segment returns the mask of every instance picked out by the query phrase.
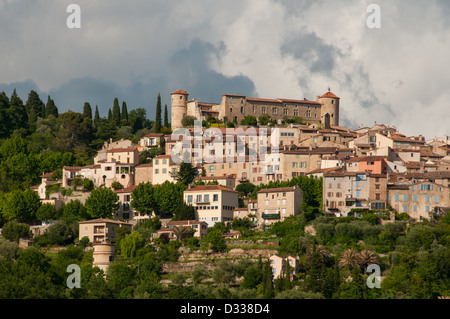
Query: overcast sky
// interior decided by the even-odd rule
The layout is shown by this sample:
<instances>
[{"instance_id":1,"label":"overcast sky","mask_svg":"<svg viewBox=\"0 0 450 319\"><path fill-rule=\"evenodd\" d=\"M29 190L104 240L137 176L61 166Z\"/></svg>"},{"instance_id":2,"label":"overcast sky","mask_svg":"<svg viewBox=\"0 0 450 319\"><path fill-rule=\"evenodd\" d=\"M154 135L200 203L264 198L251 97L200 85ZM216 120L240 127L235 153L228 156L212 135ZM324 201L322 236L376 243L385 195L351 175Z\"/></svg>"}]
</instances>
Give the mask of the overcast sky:
<instances>
[{"instance_id":1,"label":"overcast sky","mask_svg":"<svg viewBox=\"0 0 450 319\"><path fill-rule=\"evenodd\" d=\"M370 0L316 0L312 1L290 0L132 0L128 1L108 0L89 1L85 0L0 0L0 88L10 96L15 87L25 103L30 89L36 90L45 102L49 93L62 113L68 109L81 112L84 101L98 106L103 117L115 98L127 102L128 108L144 107L153 120L157 94L161 93L162 103L170 105L170 93L181 88L202 102L219 102L223 93L238 93L253 97L315 99L330 88L341 100L341 124L354 129L362 125L372 126L375 122L395 126L406 135L425 135L426 139L450 134L450 0ZM81 7L81 29L69 29L65 22L70 15L65 9L73 2ZM381 29L367 28L367 5L377 3L381 9Z\"/></svg>"}]
</instances>

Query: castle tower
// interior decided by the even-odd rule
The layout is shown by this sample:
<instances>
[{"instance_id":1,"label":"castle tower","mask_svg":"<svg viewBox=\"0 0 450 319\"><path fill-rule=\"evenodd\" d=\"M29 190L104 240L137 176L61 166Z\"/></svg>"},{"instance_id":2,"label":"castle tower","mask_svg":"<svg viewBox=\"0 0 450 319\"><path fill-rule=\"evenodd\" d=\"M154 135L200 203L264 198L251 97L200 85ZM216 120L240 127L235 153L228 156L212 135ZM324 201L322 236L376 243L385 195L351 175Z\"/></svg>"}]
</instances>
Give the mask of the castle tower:
<instances>
[{"instance_id":1,"label":"castle tower","mask_svg":"<svg viewBox=\"0 0 450 319\"><path fill-rule=\"evenodd\" d=\"M328 122L330 126L339 126L339 106L340 98L333 94L329 89L327 93L317 97L317 101L322 104L321 111L321 115L322 123L327 124Z\"/></svg>"},{"instance_id":2,"label":"castle tower","mask_svg":"<svg viewBox=\"0 0 450 319\"><path fill-rule=\"evenodd\" d=\"M174 130L177 128L179 128L183 127L182 122L183 117L188 114L187 113L187 104L188 94L186 91L182 90L178 90L172 93L171 94L171 129Z\"/></svg>"}]
</instances>

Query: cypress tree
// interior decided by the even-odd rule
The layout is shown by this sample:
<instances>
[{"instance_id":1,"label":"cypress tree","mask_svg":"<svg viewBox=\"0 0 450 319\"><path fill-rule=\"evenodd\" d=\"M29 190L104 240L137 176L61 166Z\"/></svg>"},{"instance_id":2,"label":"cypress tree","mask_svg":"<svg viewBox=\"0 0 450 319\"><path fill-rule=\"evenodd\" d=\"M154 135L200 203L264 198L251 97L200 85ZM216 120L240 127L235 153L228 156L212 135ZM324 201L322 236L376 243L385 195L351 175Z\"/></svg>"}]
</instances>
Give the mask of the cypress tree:
<instances>
[{"instance_id":1,"label":"cypress tree","mask_svg":"<svg viewBox=\"0 0 450 319\"><path fill-rule=\"evenodd\" d=\"M167 104L165 104L164 115L164 127L169 128L168 115Z\"/></svg>"},{"instance_id":2,"label":"cypress tree","mask_svg":"<svg viewBox=\"0 0 450 319\"><path fill-rule=\"evenodd\" d=\"M120 113L120 109L119 102L117 98L114 99L114 100L112 112L112 120L115 125L118 126L120 125L121 116Z\"/></svg>"},{"instance_id":3,"label":"cypress tree","mask_svg":"<svg viewBox=\"0 0 450 319\"><path fill-rule=\"evenodd\" d=\"M112 119L112 112L110 107L108 110L108 118L107 116L108 121L110 121L111 123Z\"/></svg>"},{"instance_id":4,"label":"cypress tree","mask_svg":"<svg viewBox=\"0 0 450 319\"><path fill-rule=\"evenodd\" d=\"M125 101L123 101L122 106L121 118L122 124L123 126L127 126L129 124L128 119L128 114L127 105Z\"/></svg>"},{"instance_id":5,"label":"cypress tree","mask_svg":"<svg viewBox=\"0 0 450 319\"><path fill-rule=\"evenodd\" d=\"M99 121L100 117L99 114L98 105L96 105L94 117L94 125L97 125Z\"/></svg>"},{"instance_id":6,"label":"cypress tree","mask_svg":"<svg viewBox=\"0 0 450 319\"><path fill-rule=\"evenodd\" d=\"M50 115L52 115L56 117L58 117L58 110L55 104L53 99L50 98L50 96L48 96L47 103L45 109L45 118L46 118Z\"/></svg>"},{"instance_id":7,"label":"cypress tree","mask_svg":"<svg viewBox=\"0 0 450 319\"><path fill-rule=\"evenodd\" d=\"M161 113L161 98L160 94L158 94L156 110L155 123L155 133L160 133L161 131L162 122Z\"/></svg>"},{"instance_id":8,"label":"cypress tree","mask_svg":"<svg viewBox=\"0 0 450 319\"><path fill-rule=\"evenodd\" d=\"M31 90L28 96L27 103L26 101L25 108L27 113L28 119L30 123L34 123L37 119L39 117L44 117L45 113L45 105L41 100L37 92L33 90Z\"/></svg>"},{"instance_id":9,"label":"cypress tree","mask_svg":"<svg viewBox=\"0 0 450 319\"><path fill-rule=\"evenodd\" d=\"M4 91L3 90L0 94L0 138L4 138L9 136L10 134L10 122L8 114L8 110L10 105L8 97Z\"/></svg>"},{"instance_id":10,"label":"cypress tree","mask_svg":"<svg viewBox=\"0 0 450 319\"><path fill-rule=\"evenodd\" d=\"M87 118L92 119L92 109L89 102L85 102L83 108L83 116Z\"/></svg>"},{"instance_id":11,"label":"cypress tree","mask_svg":"<svg viewBox=\"0 0 450 319\"><path fill-rule=\"evenodd\" d=\"M11 128L12 130L22 128L26 128L28 120L28 118L26 110L22 100L21 99L17 94L16 89L14 89L13 93L10 99L10 106L8 110L10 121L11 119Z\"/></svg>"}]
</instances>

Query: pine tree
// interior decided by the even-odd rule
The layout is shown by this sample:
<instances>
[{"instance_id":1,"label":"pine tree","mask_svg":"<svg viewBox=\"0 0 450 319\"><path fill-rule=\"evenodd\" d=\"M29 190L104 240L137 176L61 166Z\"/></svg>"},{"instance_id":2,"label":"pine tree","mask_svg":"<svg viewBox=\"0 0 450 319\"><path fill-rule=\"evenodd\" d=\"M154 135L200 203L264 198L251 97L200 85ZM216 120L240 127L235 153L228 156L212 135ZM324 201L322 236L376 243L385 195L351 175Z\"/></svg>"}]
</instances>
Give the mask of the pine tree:
<instances>
[{"instance_id":1,"label":"pine tree","mask_svg":"<svg viewBox=\"0 0 450 319\"><path fill-rule=\"evenodd\" d=\"M128 114L127 105L125 101L123 101L122 104L122 109L121 116L122 126L128 126L129 124L128 118Z\"/></svg>"},{"instance_id":2,"label":"pine tree","mask_svg":"<svg viewBox=\"0 0 450 319\"><path fill-rule=\"evenodd\" d=\"M161 131L162 122L161 113L161 98L160 94L158 94L156 110L155 123L155 133L160 133Z\"/></svg>"},{"instance_id":3,"label":"pine tree","mask_svg":"<svg viewBox=\"0 0 450 319\"><path fill-rule=\"evenodd\" d=\"M92 119L92 109L89 102L85 102L83 108L83 116L86 118Z\"/></svg>"},{"instance_id":4,"label":"pine tree","mask_svg":"<svg viewBox=\"0 0 450 319\"><path fill-rule=\"evenodd\" d=\"M165 104L164 115L164 127L169 128L168 115L167 104Z\"/></svg>"},{"instance_id":5,"label":"pine tree","mask_svg":"<svg viewBox=\"0 0 450 319\"><path fill-rule=\"evenodd\" d=\"M114 99L114 100L112 112L112 118L113 124L117 125L115 126L120 126L120 121L121 119L119 102L117 98Z\"/></svg>"},{"instance_id":6,"label":"pine tree","mask_svg":"<svg viewBox=\"0 0 450 319\"><path fill-rule=\"evenodd\" d=\"M58 117L58 110L53 100L53 99L50 98L50 96L48 96L47 105L46 103L45 111L45 115L46 119L49 115L52 115L56 117Z\"/></svg>"}]
</instances>

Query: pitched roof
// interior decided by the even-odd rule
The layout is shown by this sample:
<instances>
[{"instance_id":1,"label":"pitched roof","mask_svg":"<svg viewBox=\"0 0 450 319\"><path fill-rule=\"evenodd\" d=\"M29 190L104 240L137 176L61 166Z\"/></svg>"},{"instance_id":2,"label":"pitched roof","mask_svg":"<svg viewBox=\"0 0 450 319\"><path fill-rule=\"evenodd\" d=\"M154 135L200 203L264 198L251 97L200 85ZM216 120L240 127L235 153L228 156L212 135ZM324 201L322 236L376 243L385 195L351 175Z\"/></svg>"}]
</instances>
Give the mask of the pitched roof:
<instances>
[{"instance_id":1,"label":"pitched roof","mask_svg":"<svg viewBox=\"0 0 450 319\"><path fill-rule=\"evenodd\" d=\"M181 94L188 95L188 93L186 91L179 89L175 91L170 94Z\"/></svg>"},{"instance_id":2,"label":"pitched roof","mask_svg":"<svg viewBox=\"0 0 450 319\"><path fill-rule=\"evenodd\" d=\"M319 97L322 98L335 98L340 99L340 98L330 91L328 91L328 92L324 94L321 96Z\"/></svg>"},{"instance_id":3,"label":"pitched roof","mask_svg":"<svg viewBox=\"0 0 450 319\"><path fill-rule=\"evenodd\" d=\"M131 186L124 188L116 190L113 191L116 193L128 193L133 191L138 185L134 185L132 186Z\"/></svg>"},{"instance_id":4,"label":"pitched roof","mask_svg":"<svg viewBox=\"0 0 450 319\"><path fill-rule=\"evenodd\" d=\"M203 191L215 191L217 190L226 191L238 193L236 190L234 190L218 185L198 185L200 186L195 186L185 190L185 192L189 192L194 191L192 192Z\"/></svg>"},{"instance_id":5,"label":"pitched roof","mask_svg":"<svg viewBox=\"0 0 450 319\"><path fill-rule=\"evenodd\" d=\"M132 147L130 148L118 148L107 150L108 153L119 152L132 152L138 149L136 148L138 147Z\"/></svg>"},{"instance_id":6,"label":"pitched roof","mask_svg":"<svg viewBox=\"0 0 450 319\"><path fill-rule=\"evenodd\" d=\"M272 188L262 189L257 192L258 193L264 193L281 192L285 192L294 191L296 189L300 189L299 187L293 186L294 187L290 187Z\"/></svg>"},{"instance_id":7,"label":"pitched roof","mask_svg":"<svg viewBox=\"0 0 450 319\"><path fill-rule=\"evenodd\" d=\"M79 224L83 224L100 223L111 223L124 225L128 225L132 226L132 225L126 222L121 221L117 220L107 219L103 218L99 218L97 219L88 220L84 221L80 221Z\"/></svg>"}]
</instances>

